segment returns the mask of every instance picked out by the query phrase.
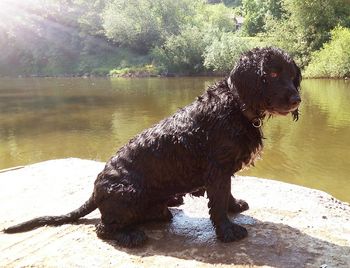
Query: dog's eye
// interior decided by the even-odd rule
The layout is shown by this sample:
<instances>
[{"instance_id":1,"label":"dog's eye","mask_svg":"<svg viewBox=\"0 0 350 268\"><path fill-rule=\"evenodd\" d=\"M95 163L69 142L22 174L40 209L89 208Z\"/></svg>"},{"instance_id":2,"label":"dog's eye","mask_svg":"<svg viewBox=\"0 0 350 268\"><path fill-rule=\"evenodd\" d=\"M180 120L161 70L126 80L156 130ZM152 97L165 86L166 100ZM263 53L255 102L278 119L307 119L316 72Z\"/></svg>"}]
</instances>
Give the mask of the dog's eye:
<instances>
[{"instance_id":1,"label":"dog's eye","mask_svg":"<svg viewBox=\"0 0 350 268\"><path fill-rule=\"evenodd\" d=\"M278 72L271 72L270 75L270 77L274 78L278 77L279 73L278 75Z\"/></svg>"}]
</instances>

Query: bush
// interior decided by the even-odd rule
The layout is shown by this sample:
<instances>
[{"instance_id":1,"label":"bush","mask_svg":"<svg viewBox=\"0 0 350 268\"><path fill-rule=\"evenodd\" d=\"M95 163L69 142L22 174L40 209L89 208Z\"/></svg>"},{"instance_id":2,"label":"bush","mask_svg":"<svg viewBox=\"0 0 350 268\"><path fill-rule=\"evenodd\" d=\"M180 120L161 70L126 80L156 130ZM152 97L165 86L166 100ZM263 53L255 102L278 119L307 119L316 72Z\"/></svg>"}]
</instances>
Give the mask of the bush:
<instances>
[{"instance_id":1,"label":"bush","mask_svg":"<svg viewBox=\"0 0 350 268\"><path fill-rule=\"evenodd\" d=\"M136 50L142 53L147 53L149 49L161 39L161 34L160 23L154 13L150 11L152 7L152 2L145 0L140 1L138 0L132 0L128 1L124 0L113 0L107 7L103 15L103 25L107 37L112 39L116 43Z\"/></svg>"},{"instance_id":2,"label":"bush","mask_svg":"<svg viewBox=\"0 0 350 268\"><path fill-rule=\"evenodd\" d=\"M318 51L312 53L311 60L305 71L305 76L310 77L315 77L319 78L324 77L330 77L334 78L349 77L350 75L350 28L337 27L331 31L331 40L327 43Z\"/></svg>"},{"instance_id":3,"label":"bush","mask_svg":"<svg viewBox=\"0 0 350 268\"><path fill-rule=\"evenodd\" d=\"M221 72L229 72L233 67L235 63L243 52L258 46L264 46L264 43L260 42L259 39L255 38L239 37L232 33L223 33L220 38L215 40L210 46L206 47L204 55L204 66L208 69Z\"/></svg>"},{"instance_id":4,"label":"bush","mask_svg":"<svg viewBox=\"0 0 350 268\"><path fill-rule=\"evenodd\" d=\"M311 48L308 44L304 33L300 31L300 27L298 27L296 21L295 23L295 18L284 18L280 20L277 20L271 16L267 16L265 25L266 29L266 33L262 34L262 35L266 40L271 45L282 48L289 53L300 67L303 68L309 63L310 59Z\"/></svg>"},{"instance_id":5,"label":"bush","mask_svg":"<svg viewBox=\"0 0 350 268\"><path fill-rule=\"evenodd\" d=\"M153 49L152 53L157 63L165 68L168 72L172 73L187 74L191 74L198 73L204 70L203 63L203 54L207 45L209 44L211 34L206 33L201 31L198 27L193 26L184 28L179 35L172 35L168 37L162 47L157 47Z\"/></svg>"},{"instance_id":6,"label":"bush","mask_svg":"<svg viewBox=\"0 0 350 268\"><path fill-rule=\"evenodd\" d=\"M161 71L160 69L155 66L151 64L149 65L134 67L130 67L118 69L114 69L109 72L109 75L113 77L142 77L157 76Z\"/></svg>"},{"instance_id":7,"label":"bush","mask_svg":"<svg viewBox=\"0 0 350 268\"><path fill-rule=\"evenodd\" d=\"M178 34L182 25L187 24L195 14L197 1L185 0L179 0L175 1L169 0L111 0L102 15L103 21L103 26L107 37L111 39L118 44L135 50L142 53L148 53L150 49L156 45L160 45L164 41L165 37L174 34Z\"/></svg>"},{"instance_id":8,"label":"bush","mask_svg":"<svg viewBox=\"0 0 350 268\"><path fill-rule=\"evenodd\" d=\"M95 68L91 70L90 74L96 76L107 76L109 74L110 70L108 67L98 67L100 68Z\"/></svg>"},{"instance_id":9,"label":"bush","mask_svg":"<svg viewBox=\"0 0 350 268\"><path fill-rule=\"evenodd\" d=\"M113 48L108 51L104 51L99 53L95 55L87 54L82 54L74 71L74 73L77 73L81 75L86 74L86 73L101 76L108 75L110 70L114 68L124 68L130 66L141 66L151 62L148 56L141 55L126 48Z\"/></svg>"},{"instance_id":10,"label":"bush","mask_svg":"<svg viewBox=\"0 0 350 268\"><path fill-rule=\"evenodd\" d=\"M321 1L309 0L283 0L282 11L282 15L280 18L273 16L265 16L265 34L271 41L275 45L284 49L290 53L296 61L298 65L303 68L310 63L312 52L319 50L322 46L324 42L328 42L331 36L330 31L338 25L349 27L350 19L350 6L347 0L325 0Z\"/></svg>"},{"instance_id":11,"label":"bush","mask_svg":"<svg viewBox=\"0 0 350 268\"><path fill-rule=\"evenodd\" d=\"M235 23L233 18L234 16L234 10L228 7L221 3L222 4L208 5L203 5L198 7L197 13L193 20L196 25L201 28L217 28L221 31L226 32L230 32L235 31Z\"/></svg>"}]
</instances>

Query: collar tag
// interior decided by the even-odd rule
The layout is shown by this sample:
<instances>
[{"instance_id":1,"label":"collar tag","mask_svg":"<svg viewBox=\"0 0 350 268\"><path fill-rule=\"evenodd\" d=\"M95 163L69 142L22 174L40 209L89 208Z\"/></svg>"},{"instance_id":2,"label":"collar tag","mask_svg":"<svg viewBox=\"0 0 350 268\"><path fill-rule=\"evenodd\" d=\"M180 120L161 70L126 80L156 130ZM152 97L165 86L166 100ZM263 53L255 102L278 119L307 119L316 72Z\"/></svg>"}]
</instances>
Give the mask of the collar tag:
<instances>
[{"instance_id":1,"label":"collar tag","mask_svg":"<svg viewBox=\"0 0 350 268\"><path fill-rule=\"evenodd\" d=\"M258 118L256 118L252 120L252 123L253 127L258 128L260 128L263 124L263 123L262 119Z\"/></svg>"}]
</instances>

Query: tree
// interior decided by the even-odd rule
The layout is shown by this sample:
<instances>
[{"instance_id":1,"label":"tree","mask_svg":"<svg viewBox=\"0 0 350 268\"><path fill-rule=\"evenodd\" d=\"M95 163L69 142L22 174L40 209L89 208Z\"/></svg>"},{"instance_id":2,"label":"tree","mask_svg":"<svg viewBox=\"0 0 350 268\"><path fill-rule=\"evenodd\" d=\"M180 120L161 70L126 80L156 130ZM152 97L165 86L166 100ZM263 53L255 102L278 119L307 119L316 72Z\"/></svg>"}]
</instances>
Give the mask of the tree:
<instances>
[{"instance_id":1,"label":"tree","mask_svg":"<svg viewBox=\"0 0 350 268\"><path fill-rule=\"evenodd\" d=\"M248 50L258 46L263 46L264 44L259 42L253 38L246 38L237 36L233 33L222 33L221 37L214 40L210 45L206 47L204 55L204 66L208 69L225 73L228 73L233 67L235 63L239 58L242 53L248 51Z\"/></svg>"},{"instance_id":2,"label":"tree","mask_svg":"<svg viewBox=\"0 0 350 268\"><path fill-rule=\"evenodd\" d=\"M220 31L227 32L231 32L235 30L235 24L233 19L234 15L233 9L228 7L223 4L216 4L214 5L197 5L197 13L193 20L196 25L201 28L216 28Z\"/></svg>"},{"instance_id":3,"label":"tree","mask_svg":"<svg viewBox=\"0 0 350 268\"><path fill-rule=\"evenodd\" d=\"M174 34L178 34L182 25L186 24L195 13L195 7L198 1L182 0L175 1L169 0L113 0L106 8L103 15L103 24L107 37L111 39L118 44L129 47L141 52L146 53L153 47L163 42L167 36Z\"/></svg>"},{"instance_id":4,"label":"tree","mask_svg":"<svg viewBox=\"0 0 350 268\"><path fill-rule=\"evenodd\" d=\"M104 22L103 25L105 30L106 36L118 44L126 46L145 53L153 46L159 42L161 37L161 28L159 22L152 11L152 3L147 0L115 0L110 4L109 4L104 12L103 17Z\"/></svg>"},{"instance_id":5,"label":"tree","mask_svg":"<svg viewBox=\"0 0 350 268\"><path fill-rule=\"evenodd\" d=\"M165 42L161 47L157 47L153 50L153 54L155 59L157 63L163 66L167 71L171 73L192 74L197 73L203 70L203 54L207 45L210 43L210 39L213 35L202 31L198 27L194 26L188 26L183 29L179 35L173 35L169 36Z\"/></svg>"},{"instance_id":6,"label":"tree","mask_svg":"<svg viewBox=\"0 0 350 268\"><path fill-rule=\"evenodd\" d=\"M343 77L350 77L350 28L337 27L331 31L331 40L323 45L321 49L313 53L312 54L311 60L305 71L305 74L310 77L332 77L336 78Z\"/></svg>"},{"instance_id":7,"label":"tree","mask_svg":"<svg viewBox=\"0 0 350 268\"><path fill-rule=\"evenodd\" d=\"M284 0L285 8L288 12L289 16L300 30L307 44L311 49L312 51L317 50L321 47L323 43L329 40L330 36L330 30L332 29L344 20L339 17L341 9L338 7L344 7L344 10L348 8L345 0ZM350 16L349 12L346 16Z\"/></svg>"},{"instance_id":8,"label":"tree","mask_svg":"<svg viewBox=\"0 0 350 268\"><path fill-rule=\"evenodd\" d=\"M283 5L284 12L280 20L272 17L267 17L265 27L266 31L265 36L269 38L270 42L285 49L293 55L301 66L304 67L309 63L311 53L321 48L323 43L327 42L330 38L330 32L336 25L348 25L350 17L350 6L347 0L284 0Z\"/></svg>"},{"instance_id":9,"label":"tree","mask_svg":"<svg viewBox=\"0 0 350 268\"><path fill-rule=\"evenodd\" d=\"M253 36L261 32L265 32L265 22L267 15L276 19L280 19L284 13L284 10L282 6L282 0L243 0L242 4L243 14L245 18L244 26L244 30L249 36Z\"/></svg>"}]
</instances>

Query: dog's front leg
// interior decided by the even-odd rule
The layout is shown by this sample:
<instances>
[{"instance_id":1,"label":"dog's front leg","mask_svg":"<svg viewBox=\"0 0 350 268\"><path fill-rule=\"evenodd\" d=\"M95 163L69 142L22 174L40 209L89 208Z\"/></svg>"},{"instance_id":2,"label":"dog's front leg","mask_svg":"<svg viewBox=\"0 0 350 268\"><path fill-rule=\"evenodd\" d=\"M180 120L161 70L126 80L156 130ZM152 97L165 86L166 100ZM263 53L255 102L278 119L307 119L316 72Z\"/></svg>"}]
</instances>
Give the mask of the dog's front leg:
<instances>
[{"instance_id":1,"label":"dog's front leg","mask_svg":"<svg viewBox=\"0 0 350 268\"><path fill-rule=\"evenodd\" d=\"M219 170L213 171L212 169L211 175L216 175L210 181L207 186L207 192L209 200L208 206L209 210L210 218L215 228L216 234L219 240L226 242L230 242L234 241L239 240L247 236L247 230L243 227L239 225L232 223L229 219L227 215L229 199L230 195L230 189L231 177L226 175L226 176Z\"/></svg>"}]
</instances>

